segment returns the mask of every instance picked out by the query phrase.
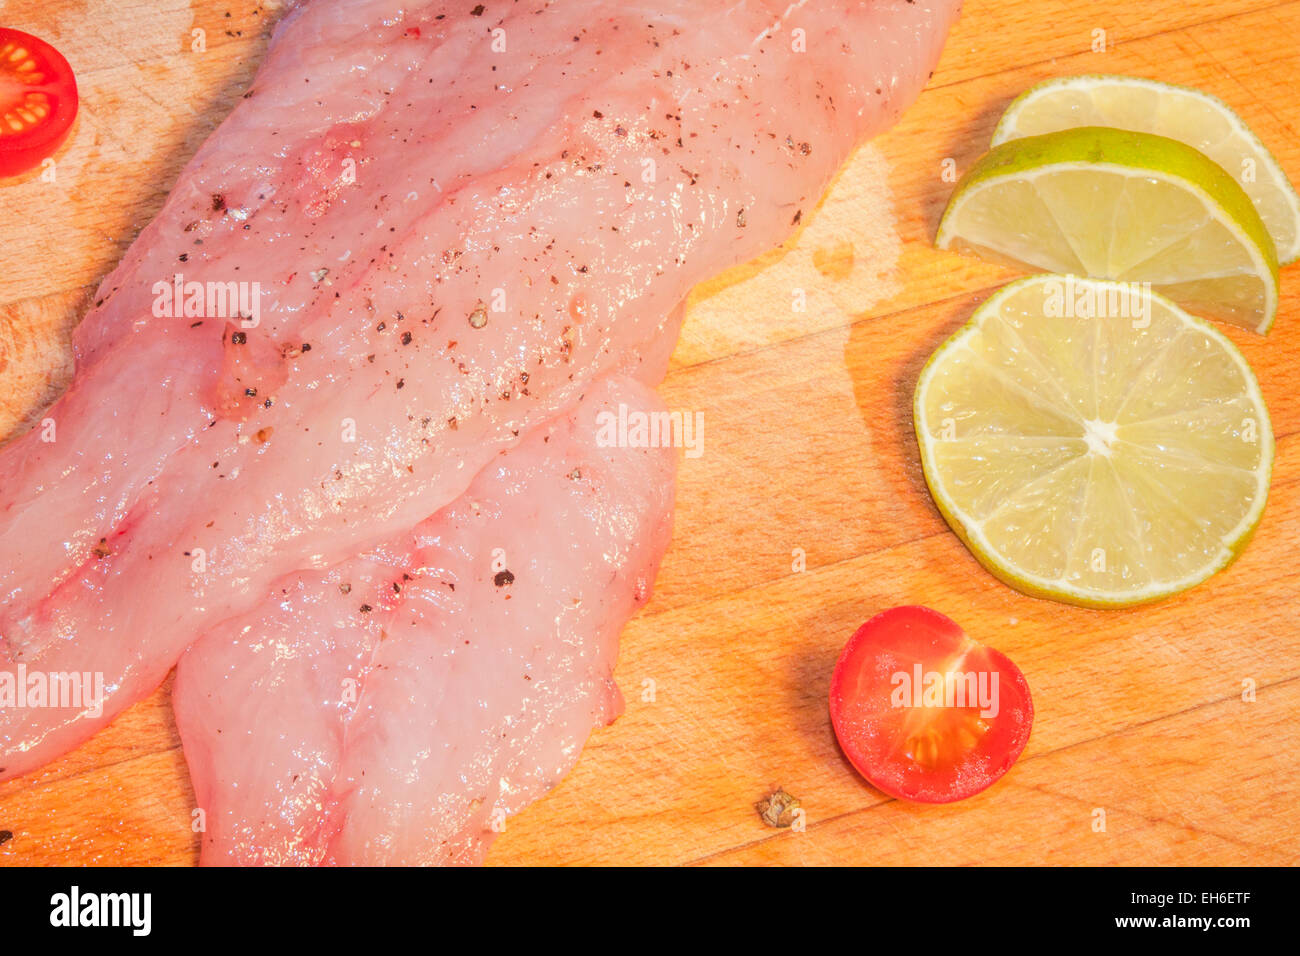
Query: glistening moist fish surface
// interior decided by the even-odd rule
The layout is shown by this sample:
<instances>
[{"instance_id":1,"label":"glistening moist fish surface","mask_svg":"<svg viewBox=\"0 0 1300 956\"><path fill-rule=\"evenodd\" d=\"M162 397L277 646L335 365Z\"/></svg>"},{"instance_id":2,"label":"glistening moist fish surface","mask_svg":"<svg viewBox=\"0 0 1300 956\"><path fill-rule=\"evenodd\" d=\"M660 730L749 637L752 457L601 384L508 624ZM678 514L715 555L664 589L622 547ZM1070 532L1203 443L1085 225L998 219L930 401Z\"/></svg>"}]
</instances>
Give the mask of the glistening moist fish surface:
<instances>
[{"instance_id":1,"label":"glistening moist fish surface","mask_svg":"<svg viewBox=\"0 0 1300 956\"><path fill-rule=\"evenodd\" d=\"M478 863L510 814L547 790L570 769L591 729L611 721L623 707L612 676L622 624L645 603L670 536L676 450L668 447L617 447L601 440L601 415L616 415L620 405L648 415L663 411L654 391L640 383L617 378L596 383L572 413L539 427L484 468L460 499L408 532L328 571L300 572L276 583L257 610L222 625L193 645L179 663L172 699L199 808L205 813L200 856L203 864L410 865Z\"/></svg>"},{"instance_id":2,"label":"glistening moist fish surface","mask_svg":"<svg viewBox=\"0 0 1300 956\"><path fill-rule=\"evenodd\" d=\"M187 165L164 207L105 281L76 335L77 370L69 390L49 412L59 431L54 443L32 431L0 452L0 670L90 671L104 674L104 706L0 709L0 778L26 773L77 744L155 687L194 638L257 606L276 579L341 563L411 528L461 495L477 472L529 429L558 415L601 376L665 351L677 305L694 283L779 241L796 226L853 145L891 124L924 84L958 8L955 0L847 2L428 4L373 0L312 0L284 18L247 96ZM192 288L203 289L203 305L186 309Z\"/></svg>"}]
</instances>

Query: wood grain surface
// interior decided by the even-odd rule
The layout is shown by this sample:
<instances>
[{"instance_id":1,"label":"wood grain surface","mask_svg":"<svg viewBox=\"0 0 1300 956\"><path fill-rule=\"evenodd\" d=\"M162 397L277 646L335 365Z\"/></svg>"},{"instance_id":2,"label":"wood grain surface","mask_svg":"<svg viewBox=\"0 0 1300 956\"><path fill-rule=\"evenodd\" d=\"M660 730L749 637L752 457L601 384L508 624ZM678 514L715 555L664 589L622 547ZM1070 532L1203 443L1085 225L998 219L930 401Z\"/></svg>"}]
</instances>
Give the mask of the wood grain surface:
<instances>
[{"instance_id":1,"label":"wood grain surface","mask_svg":"<svg viewBox=\"0 0 1300 956\"><path fill-rule=\"evenodd\" d=\"M1294 864L1300 861L1300 762L1295 715L1300 709L1300 445L1300 266L1283 270L1280 316L1268 339L1227 328L1256 370L1272 415L1278 448L1269 506L1253 542L1238 563L1197 589L1162 604L1128 611L1088 611L1025 597L989 577L948 530L926 493L910 423L910 396L922 362L1012 272L932 249L933 230L950 190L944 160L963 171L986 147L998 114L1017 93L1044 77L1091 72L1125 73L1196 85L1230 102L1300 181L1300 0L1149 0L1145 3L969 0L928 88L898 126L855 156L817 213L786 247L696 289L663 395L672 409L704 412L704 454L681 463L675 536L650 605L625 629L617 676L628 700L625 716L592 736L576 769L548 796L510 820L488 858L491 864ZM92 289L161 204L182 165L233 104L256 67L278 4L229 0L2 0L0 22L41 34L59 45L78 71L84 109L49 182L34 174L0 186L0 435L24 427L68 380L67 337ZM1031 742L1017 766L995 787L961 804L933 808L889 800L859 779L838 752L826 714L829 673L844 642L866 617L897 603L928 603L1011 656L1028 676L1038 713ZM80 749L29 777L0 785L0 864L194 864L191 792L165 685ZM768 829L752 805L778 784L801 799L807 822L803 831ZM792 289L807 291L808 311L792 309Z\"/></svg>"}]
</instances>

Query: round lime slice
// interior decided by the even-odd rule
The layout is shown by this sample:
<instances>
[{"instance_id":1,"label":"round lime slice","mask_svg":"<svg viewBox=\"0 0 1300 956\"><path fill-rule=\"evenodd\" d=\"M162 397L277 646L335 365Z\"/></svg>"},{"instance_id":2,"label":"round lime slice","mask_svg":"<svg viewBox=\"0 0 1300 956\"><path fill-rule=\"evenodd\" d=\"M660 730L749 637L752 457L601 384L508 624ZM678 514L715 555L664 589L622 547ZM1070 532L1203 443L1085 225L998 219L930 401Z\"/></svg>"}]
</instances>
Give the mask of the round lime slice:
<instances>
[{"instance_id":1,"label":"round lime slice","mask_svg":"<svg viewBox=\"0 0 1300 956\"><path fill-rule=\"evenodd\" d=\"M1103 127L1083 127L1006 141L981 158L958 184L941 221L935 244L1021 267L1127 281L1143 281L1192 311L1263 332L1271 327L1278 307L1278 265L1274 245L1248 195L1219 165L1183 142L1155 135Z\"/></svg>"},{"instance_id":2,"label":"round lime slice","mask_svg":"<svg viewBox=\"0 0 1300 956\"><path fill-rule=\"evenodd\" d=\"M1102 126L1151 133L1181 141L1197 149L1225 170L1250 197L1275 244L1280 262L1285 264L1300 259L1300 198L1278 162L1239 116L1222 101L1201 91L1147 79L1111 75L1081 75L1048 80L1029 89L1009 105L993 135L994 147L1009 140L1083 126Z\"/></svg>"},{"instance_id":3,"label":"round lime slice","mask_svg":"<svg viewBox=\"0 0 1300 956\"><path fill-rule=\"evenodd\" d=\"M995 293L929 360L915 388L914 418L926 480L941 513L982 564L1000 578L1023 592L1086 606L1111 607L1154 601L1191 587L1226 566L1241 551L1264 509L1273 458L1273 439L1268 412L1252 371L1237 349L1220 331L1139 285L1050 275L1020 280Z\"/></svg>"}]
</instances>

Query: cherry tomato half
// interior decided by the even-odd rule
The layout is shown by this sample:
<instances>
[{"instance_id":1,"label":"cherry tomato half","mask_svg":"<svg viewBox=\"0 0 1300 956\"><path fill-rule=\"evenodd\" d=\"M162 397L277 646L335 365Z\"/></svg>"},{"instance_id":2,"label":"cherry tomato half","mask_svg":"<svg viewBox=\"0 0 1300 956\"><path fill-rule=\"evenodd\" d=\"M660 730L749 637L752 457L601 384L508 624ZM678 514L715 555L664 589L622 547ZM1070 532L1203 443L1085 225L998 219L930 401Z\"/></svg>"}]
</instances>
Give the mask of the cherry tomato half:
<instances>
[{"instance_id":1,"label":"cherry tomato half","mask_svg":"<svg viewBox=\"0 0 1300 956\"><path fill-rule=\"evenodd\" d=\"M925 803L944 803L963 799L986 789L1010 769L1028 742L1034 717L1030 690L1022 672L1003 653L974 641L951 619L926 607L904 606L887 610L863 624L848 642L836 666L830 688L830 715L840 746L855 768L876 788L894 797Z\"/></svg>"},{"instance_id":2,"label":"cherry tomato half","mask_svg":"<svg viewBox=\"0 0 1300 956\"><path fill-rule=\"evenodd\" d=\"M14 176L33 168L57 150L69 133L78 109L78 93L72 70L66 59L50 44L25 32L0 27L0 177Z\"/></svg>"}]
</instances>

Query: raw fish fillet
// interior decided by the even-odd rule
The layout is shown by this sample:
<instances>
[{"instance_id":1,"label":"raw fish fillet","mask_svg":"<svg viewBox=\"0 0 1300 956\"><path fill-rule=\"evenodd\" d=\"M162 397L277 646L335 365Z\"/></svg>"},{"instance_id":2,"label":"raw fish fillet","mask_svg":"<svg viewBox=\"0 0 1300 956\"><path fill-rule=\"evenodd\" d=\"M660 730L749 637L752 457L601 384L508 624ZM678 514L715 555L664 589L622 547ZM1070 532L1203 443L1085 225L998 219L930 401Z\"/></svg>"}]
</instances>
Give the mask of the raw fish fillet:
<instances>
[{"instance_id":1,"label":"raw fish fillet","mask_svg":"<svg viewBox=\"0 0 1300 956\"><path fill-rule=\"evenodd\" d=\"M0 670L99 671L108 690L102 707L0 708L0 780L29 771L77 744L155 687L195 637L256 608L276 581L300 571L328 568L394 539L461 495L478 472L528 430L560 414L600 377L663 350L674 308L693 284L780 241L801 221L851 147L892 123L923 85L958 7L956 0L565 2L453 4L397 0L309 0L283 19L250 92L182 173L165 206L107 278L76 336L77 372L68 393L51 409L58 440L33 431L0 452Z\"/></svg>"},{"instance_id":2,"label":"raw fish fillet","mask_svg":"<svg viewBox=\"0 0 1300 956\"><path fill-rule=\"evenodd\" d=\"M623 706L612 676L620 629L646 600L670 535L676 449L660 447L601 447L599 415L663 410L652 390L639 383L618 379L597 384L571 415L540 427L488 465L462 497L406 534L330 570L301 572L278 581L257 611L225 623L193 645L180 661L172 698L198 802L205 815L201 860L206 864L389 864L478 863L507 817L554 785L574 763L590 730L613 720Z\"/></svg>"}]
</instances>

